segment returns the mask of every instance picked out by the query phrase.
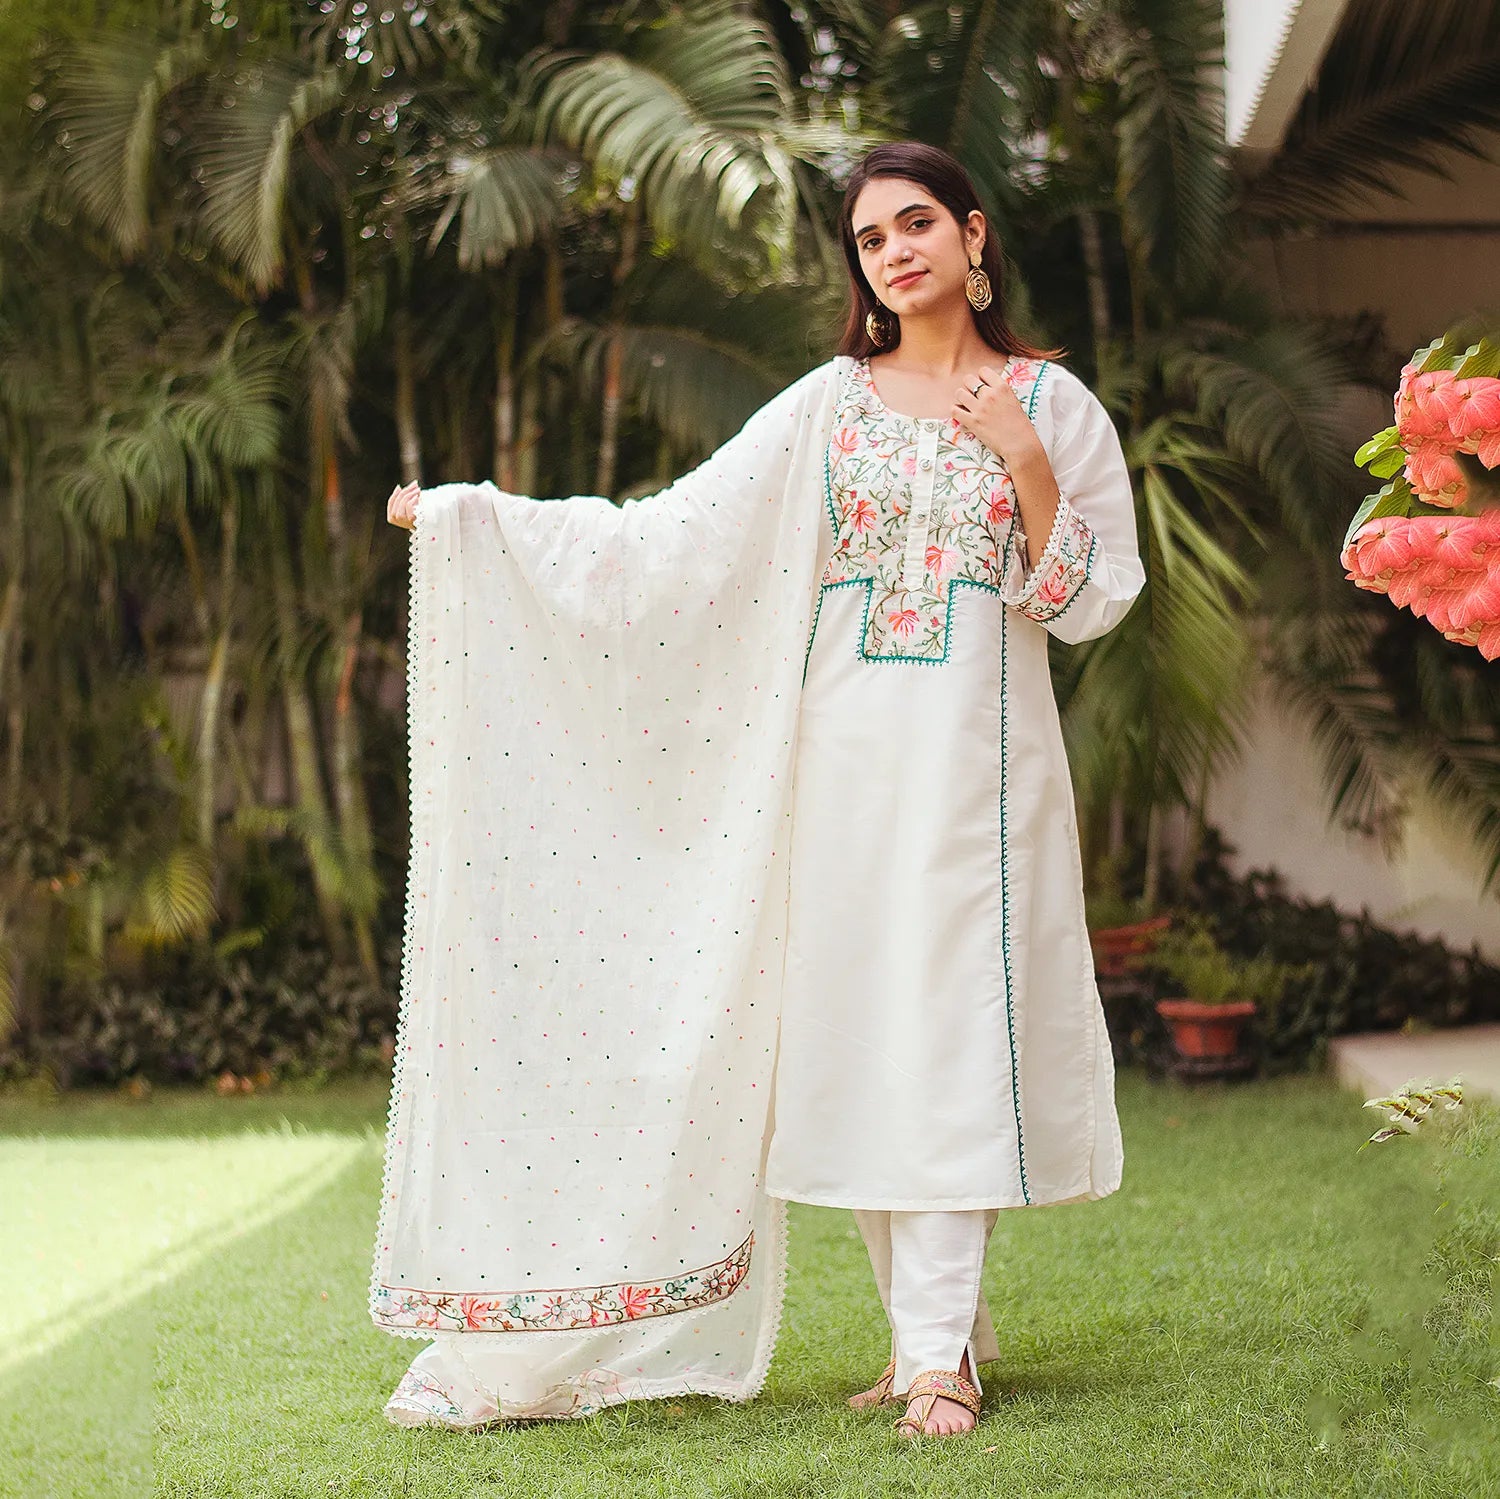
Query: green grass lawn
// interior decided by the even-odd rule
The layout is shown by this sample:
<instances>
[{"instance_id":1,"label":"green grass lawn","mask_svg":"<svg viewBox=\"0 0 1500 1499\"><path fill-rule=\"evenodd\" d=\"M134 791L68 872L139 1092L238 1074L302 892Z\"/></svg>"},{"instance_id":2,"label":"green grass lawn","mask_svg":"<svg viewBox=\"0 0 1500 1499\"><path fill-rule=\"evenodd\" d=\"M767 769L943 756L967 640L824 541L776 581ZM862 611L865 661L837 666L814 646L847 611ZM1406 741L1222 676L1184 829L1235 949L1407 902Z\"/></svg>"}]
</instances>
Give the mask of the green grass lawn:
<instances>
[{"instance_id":1,"label":"green grass lawn","mask_svg":"<svg viewBox=\"0 0 1500 1499\"><path fill-rule=\"evenodd\" d=\"M1194 1090L1124 1072L1118 1082L1127 1157L1123 1190L1103 1202L1000 1215L985 1275L1005 1357L982 1368L986 1410L977 1436L904 1445L883 1415L849 1412L842 1398L879 1373L889 1341L862 1244L846 1211L792 1207L790 1283L781 1339L763 1396L744 1406L699 1397L621 1406L584 1421L466 1435L388 1425L381 1406L419 1344L376 1332L365 1311L385 1101L383 1084L347 1082L320 1092L234 1098L160 1093L144 1104L93 1096L47 1105L0 1098L0 1259L9 1289L0 1321L0 1495L110 1499L114 1496L561 1496L1190 1495L1500 1495L1500 1345L1483 1276L1427 1314L1450 1334L1423 1341L1422 1312L1439 1282L1419 1271L1439 1222L1427 1140L1355 1150L1379 1122L1356 1095L1315 1077Z\"/></svg>"}]
</instances>

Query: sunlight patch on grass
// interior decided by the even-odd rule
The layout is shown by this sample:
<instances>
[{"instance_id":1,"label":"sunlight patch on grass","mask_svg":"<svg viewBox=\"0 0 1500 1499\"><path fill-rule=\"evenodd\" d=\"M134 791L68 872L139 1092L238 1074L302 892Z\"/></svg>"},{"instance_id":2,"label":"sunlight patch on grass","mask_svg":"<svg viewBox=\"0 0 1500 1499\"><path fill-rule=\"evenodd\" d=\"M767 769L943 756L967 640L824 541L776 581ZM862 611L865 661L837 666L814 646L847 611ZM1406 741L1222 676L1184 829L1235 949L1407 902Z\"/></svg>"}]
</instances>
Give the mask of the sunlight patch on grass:
<instances>
[{"instance_id":1,"label":"sunlight patch on grass","mask_svg":"<svg viewBox=\"0 0 1500 1499\"><path fill-rule=\"evenodd\" d=\"M0 1139L0 1259L18 1293L0 1306L0 1374L34 1358L195 1265L216 1250L313 1198L369 1145L358 1136L286 1130L207 1138L36 1137Z\"/></svg>"}]
</instances>

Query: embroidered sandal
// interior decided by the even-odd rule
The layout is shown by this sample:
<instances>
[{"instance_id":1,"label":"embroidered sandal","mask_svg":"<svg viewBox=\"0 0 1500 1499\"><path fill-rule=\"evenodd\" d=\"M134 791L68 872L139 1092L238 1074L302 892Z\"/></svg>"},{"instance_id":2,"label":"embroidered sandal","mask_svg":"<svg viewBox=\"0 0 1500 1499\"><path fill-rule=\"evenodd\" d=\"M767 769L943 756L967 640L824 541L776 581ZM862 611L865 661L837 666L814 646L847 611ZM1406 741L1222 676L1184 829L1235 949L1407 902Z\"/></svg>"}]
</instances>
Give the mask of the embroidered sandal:
<instances>
[{"instance_id":1,"label":"embroidered sandal","mask_svg":"<svg viewBox=\"0 0 1500 1499\"><path fill-rule=\"evenodd\" d=\"M972 1411L977 1423L964 1431L976 1430L981 1400L980 1393L970 1381L955 1371L929 1370L920 1374L912 1381L907 1393L907 1402L925 1401L925 1408L919 1406L916 1414L910 1409L894 1423L894 1429L903 1439L937 1434L925 1432L925 1426L939 1397L950 1399ZM966 1432L957 1432L944 1435L962 1435Z\"/></svg>"},{"instance_id":2,"label":"embroidered sandal","mask_svg":"<svg viewBox=\"0 0 1500 1499\"><path fill-rule=\"evenodd\" d=\"M849 1398L848 1402L853 1409L861 1410L895 1402L897 1398L892 1391L897 1359L893 1356L874 1386Z\"/></svg>"}]
</instances>

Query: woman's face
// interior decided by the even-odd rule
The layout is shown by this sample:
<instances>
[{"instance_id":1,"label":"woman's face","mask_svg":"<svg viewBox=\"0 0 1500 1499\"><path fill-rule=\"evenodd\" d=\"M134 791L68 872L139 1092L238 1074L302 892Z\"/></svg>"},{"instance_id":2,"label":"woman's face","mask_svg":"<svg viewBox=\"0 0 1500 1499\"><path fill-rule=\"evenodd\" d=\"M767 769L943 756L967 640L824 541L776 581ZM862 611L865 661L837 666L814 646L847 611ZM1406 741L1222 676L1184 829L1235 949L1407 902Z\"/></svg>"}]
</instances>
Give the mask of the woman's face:
<instances>
[{"instance_id":1,"label":"woman's face","mask_svg":"<svg viewBox=\"0 0 1500 1499\"><path fill-rule=\"evenodd\" d=\"M964 227L920 184L903 178L881 177L870 180L860 191L853 206L852 224L861 267L878 300L900 317L923 313L963 296L963 282L969 267L968 248L980 249L984 240L984 216L975 210Z\"/></svg>"}]
</instances>

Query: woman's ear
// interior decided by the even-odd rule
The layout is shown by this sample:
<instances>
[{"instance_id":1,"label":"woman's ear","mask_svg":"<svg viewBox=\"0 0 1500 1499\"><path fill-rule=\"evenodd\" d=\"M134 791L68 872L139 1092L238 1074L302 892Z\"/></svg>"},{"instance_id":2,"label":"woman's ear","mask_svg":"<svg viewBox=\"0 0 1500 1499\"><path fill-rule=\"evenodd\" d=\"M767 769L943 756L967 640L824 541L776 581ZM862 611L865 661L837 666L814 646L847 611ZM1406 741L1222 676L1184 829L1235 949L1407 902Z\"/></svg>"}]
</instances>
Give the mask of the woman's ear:
<instances>
[{"instance_id":1,"label":"woman's ear","mask_svg":"<svg viewBox=\"0 0 1500 1499\"><path fill-rule=\"evenodd\" d=\"M965 227L965 251L982 251L986 239L987 229L983 213L977 209L970 212Z\"/></svg>"}]
</instances>

